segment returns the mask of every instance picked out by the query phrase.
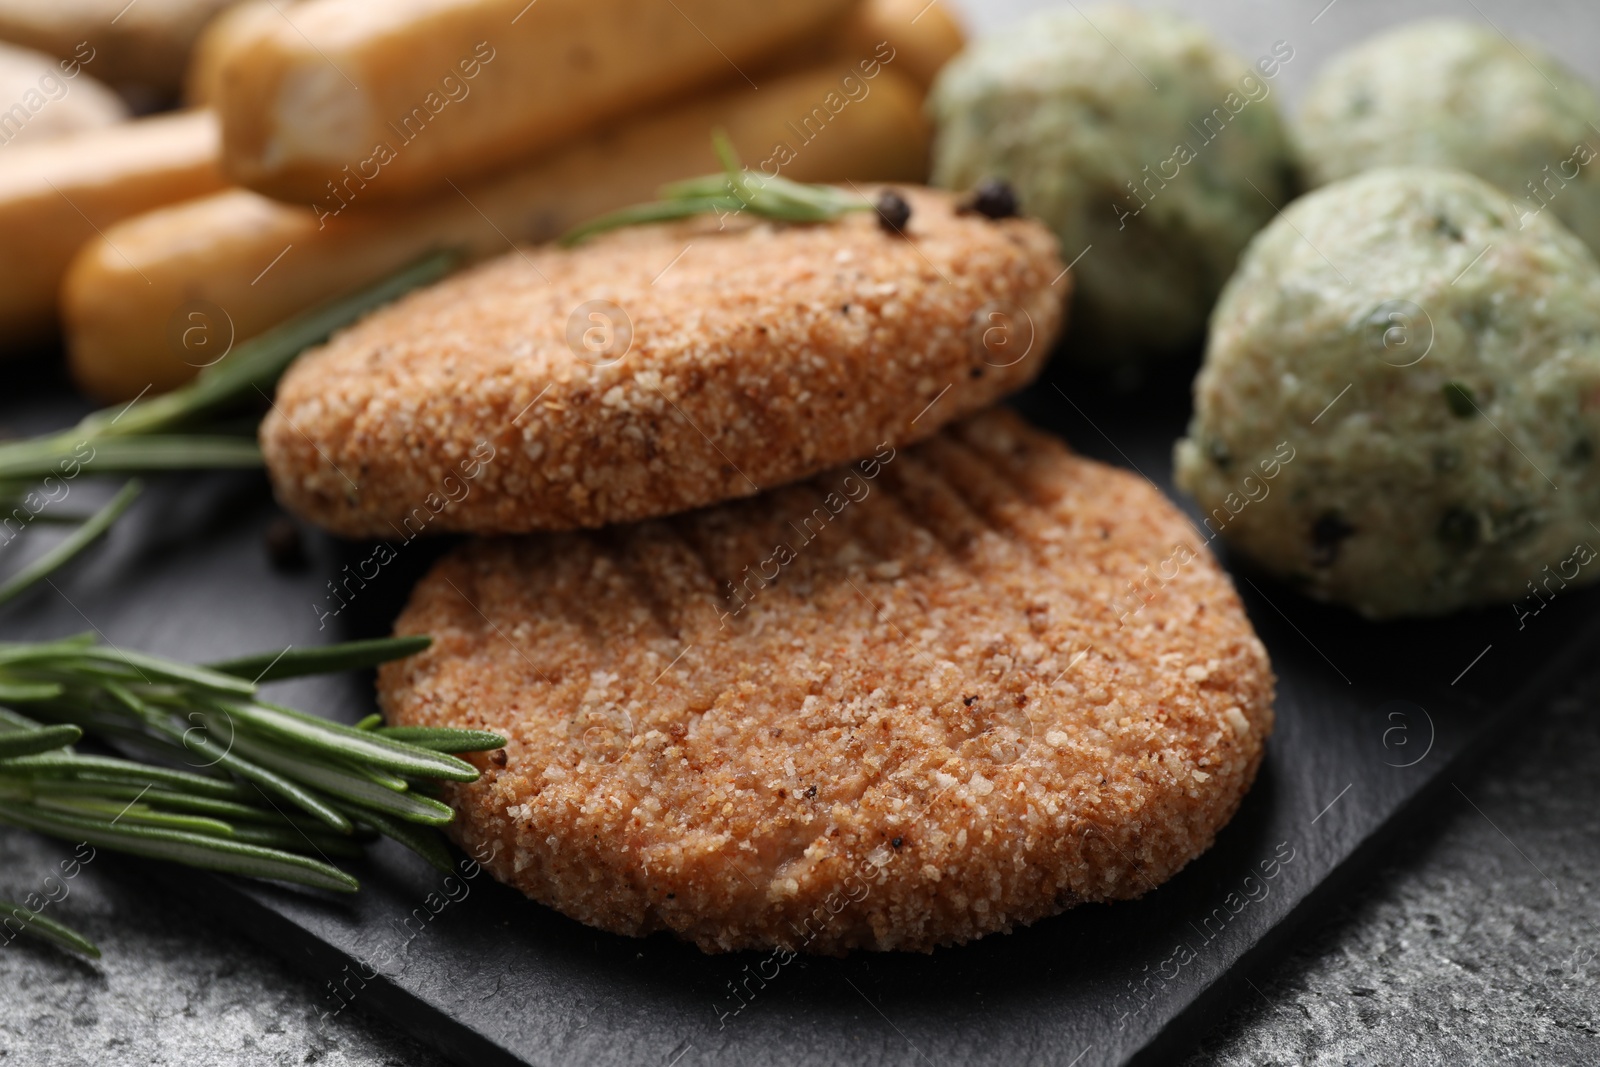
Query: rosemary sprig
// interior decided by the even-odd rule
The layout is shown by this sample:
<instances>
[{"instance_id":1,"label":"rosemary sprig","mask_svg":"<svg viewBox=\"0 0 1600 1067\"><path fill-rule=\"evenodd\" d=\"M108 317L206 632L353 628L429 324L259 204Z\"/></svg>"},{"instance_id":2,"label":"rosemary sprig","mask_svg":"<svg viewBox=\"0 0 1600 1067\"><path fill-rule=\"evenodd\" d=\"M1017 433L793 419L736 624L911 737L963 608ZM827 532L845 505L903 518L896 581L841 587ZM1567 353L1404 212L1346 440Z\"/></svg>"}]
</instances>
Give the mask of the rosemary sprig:
<instances>
[{"instance_id":1,"label":"rosemary sprig","mask_svg":"<svg viewBox=\"0 0 1600 1067\"><path fill-rule=\"evenodd\" d=\"M434 254L353 295L305 312L238 346L227 358L203 370L191 384L160 396L94 412L67 429L24 440L0 443L0 511L12 509L25 498L34 482L52 477L68 481L83 473L118 474L181 470L260 467L261 456L252 432L256 421L229 418L235 408L268 399L278 378L301 352L381 305L445 275L457 262L454 254ZM103 534L128 507L140 489L131 481L110 503L86 520L55 515L47 509L30 509L30 522L79 524L78 529L39 560L0 586L1 605L71 560Z\"/></svg>"},{"instance_id":2,"label":"rosemary sprig","mask_svg":"<svg viewBox=\"0 0 1600 1067\"><path fill-rule=\"evenodd\" d=\"M361 842L387 835L447 871L451 860L432 828L450 822L451 810L428 794L430 782L476 780L478 770L454 754L502 748L504 739L482 731L421 728L386 729L369 720L351 727L265 701L257 693L261 681L365 667L413 654L428 645L428 638L410 637L267 654L201 667L102 645L88 634L47 642L0 643L0 758L0 821L72 841L202 868L344 892L356 891L359 883L330 860L359 854ZM81 952L94 947L66 928L22 907L13 917L24 929ZM73 746L86 734L153 754L157 762L78 753Z\"/></svg>"},{"instance_id":3,"label":"rosemary sprig","mask_svg":"<svg viewBox=\"0 0 1600 1067\"><path fill-rule=\"evenodd\" d=\"M34 562L0 585L0 604L6 603L63 566L97 539L124 513L141 491L141 482L132 479L101 509L82 523L67 537Z\"/></svg>"},{"instance_id":4,"label":"rosemary sprig","mask_svg":"<svg viewBox=\"0 0 1600 1067\"><path fill-rule=\"evenodd\" d=\"M69 951L74 951L93 958L99 958L102 954L96 945L71 928L22 905L0 900L0 929L4 929L9 935L16 932L37 938Z\"/></svg>"},{"instance_id":5,"label":"rosemary sprig","mask_svg":"<svg viewBox=\"0 0 1600 1067\"><path fill-rule=\"evenodd\" d=\"M681 219L703 214L735 214L746 211L775 220L802 223L830 222L849 212L873 210L876 205L865 196L854 195L827 185L810 185L775 176L754 174L744 167L726 133L720 129L713 132L713 144L723 172L671 183L659 189L660 200L619 209L598 217L567 232L559 241L563 246L572 246L595 234L633 225Z\"/></svg>"},{"instance_id":6,"label":"rosemary sprig","mask_svg":"<svg viewBox=\"0 0 1600 1067\"><path fill-rule=\"evenodd\" d=\"M59 465L77 463L98 473L134 473L154 470L253 467L261 463L253 438L216 434L203 420L243 401L255 402L267 397L279 377L302 351L327 339L335 331L356 321L366 313L446 274L455 264L455 256L441 253L426 258L354 294L298 315L239 345L226 358L202 371L190 384L158 396L94 412L69 429L26 440L0 444L0 483L28 480L56 472ZM82 448L91 449L91 458L85 459Z\"/></svg>"}]
</instances>

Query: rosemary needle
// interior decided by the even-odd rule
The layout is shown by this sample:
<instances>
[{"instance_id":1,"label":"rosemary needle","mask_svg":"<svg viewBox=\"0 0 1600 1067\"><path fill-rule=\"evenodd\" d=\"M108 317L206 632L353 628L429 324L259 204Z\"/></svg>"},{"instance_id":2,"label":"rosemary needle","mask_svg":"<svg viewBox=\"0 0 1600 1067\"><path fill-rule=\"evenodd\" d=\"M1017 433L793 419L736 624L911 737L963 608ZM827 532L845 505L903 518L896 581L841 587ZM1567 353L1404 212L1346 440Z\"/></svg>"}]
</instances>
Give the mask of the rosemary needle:
<instances>
[{"instance_id":1,"label":"rosemary needle","mask_svg":"<svg viewBox=\"0 0 1600 1067\"><path fill-rule=\"evenodd\" d=\"M84 522L69 536L38 559L0 586L0 604L10 601L36 583L57 570L104 533L130 506L141 490L141 484L136 480L131 480L101 510Z\"/></svg>"},{"instance_id":2,"label":"rosemary needle","mask_svg":"<svg viewBox=\"0 0 1600 1067\"><path fill-rule=\"evenodd\" d=\"M452 810L431 795L433 782L476 780L478 770L452 753L501 748L504 739L481 731L413 727L347 726L258 698L258 680L374 666L427 648L428 638L409 637L263 654L203 668L99 644L91 634L44 642L0 642L0 698L13 707L0 707L0 822L95 846L198 867L342 892L357 890L357 880L329 862L329 856L353 856L371 836L387 836L447 870L451 859L433 828L449 823ZM127 746L130 740L164 758L161 763L78 753L72 746L87 733ZM61 946L88 952L92 944L22 908L15 921Z\"/></svg>"},{"instance_id":3,"label":"rosemary needle","mask_svg":"<svg viewBox=\"0 0 1600 1067\"><path fill-rule=\"evenodd\" d=\"M602 215L567 232L559 241L564 246L572 246L595 234L633 225L681 219L703 214L736 214L744 212L780 221L807 223L828 222L850 212L872 210L875 203L863 196L851 194L831 186L802 184L782 177L753 174L743 166L727 134L720 129L713 132L713 146L724 169L720 173L674 182L660 188L658 201L630 206Z\"/></svg>"},{"instance_id":4,"label":"rosemary needle","mask_svg":"<svg viewBox=\"0 0 1600 1067\"><path fill-rule=\"evenodd\" d=\"M240 427L228 409L260 402L299 353L370 311L444 275L455 265L456 256L434 254L359 292L299 315L238 346L228 357L202 371L193 382L170 393L95 412L68 429L25 440L0 443L0 500L24 500L32 482L53 477L67 481L82 473L117 474L180 470L257 468L263 462L253 434L254 419ZM82 552L125 510L137 490L126 487L113 503L91 518L39 562L0 586L1 604ZM28 508L36 523L62 520L42 508Z\"/></svg>"},{"instance_id":5,"label":"rosemary needle","mask_svg":"<svg viewBox=\"0 0 1600 1067\"><path fill-rule=\"evenodd\" d=\"M68 950L81 953L92 958L100 958L101 952L96 945L72 929L45 916L39 912L9 901L0 901L0 929L4 929L8 936L14 932L40 939Z\"/></svg>"}]
</instances>

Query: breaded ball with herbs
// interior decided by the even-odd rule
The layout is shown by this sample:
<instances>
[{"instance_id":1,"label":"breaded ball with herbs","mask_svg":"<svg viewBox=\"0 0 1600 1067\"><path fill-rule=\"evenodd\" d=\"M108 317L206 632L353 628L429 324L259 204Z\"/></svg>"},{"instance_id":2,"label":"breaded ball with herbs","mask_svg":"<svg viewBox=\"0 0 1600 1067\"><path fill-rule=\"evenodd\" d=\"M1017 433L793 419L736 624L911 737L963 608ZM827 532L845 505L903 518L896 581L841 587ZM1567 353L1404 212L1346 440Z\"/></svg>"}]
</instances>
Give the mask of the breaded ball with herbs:
<instances>
[{"instance_id":1,"label":"breaded ball with herbs","mask_svg":"<svg viewBox=\"0 0 1600 1067\"><path fill-rule=\"evenodd\" d=\"M1368 40L1331 60L1315 80L1304 102L1297 130L1307 181L1316 186L1379 166L1422 165L1461 169L1485 179L1511 195L1519 217L1551 212L1596 250L1600 250L1600 131L1590 124L1600 120L1600 94L1536 44L1510 40L1487 25L1440 18L1406 25Z\"/></svg>"},{"instance_id":2,"label":"breaded ball with herbs","mask_svg":"<svg viewBox=\"0 0 1600 1067\"><path fill-rule=\"evenodd\" d=\"M1148 373L1150 360L1200 341L1208 314L1247 241L1292 194L1291 156L1272 81L1295 52L1283 41L1253 64L1232 56L1203 28L1174 16L1112 6L1045 12L975 44L942 70L928 105L937 124L934 183L954 189L970 189L986 178L1005 178L1016 188L1022 209L1051 225L1078 279L1068 351L1076 358L1130 384Z\"/></svg>"},{"instance_id":3,"label":"breaded ball with herbs","mask_svg":"<svg viewBox=\"0 0 1600 1067\"><path fill-rule=\"evenodd\" d=\"M1522 220L1510 197L1459 170L1378 169L1325 187L1297 201L1253 243L1217 308L1188 435L1176 448L1177 481L1199 501L1208 530L1314 596L1346 604L1370 616L1428 615L1525 597L1582 544L1600 544L1593 522L1600 518L1600 266L1584 244L1548 215ZM1600 578L1598 567L1570 567L1562 585ZM1257 474L1258 464L1276 458L1282 465L1269 488Z\"/></svg>"},{"instance_id":4,"label":"breaded ball with herbs","mask_svg":"<svg viewBox=\"0 0 1600 1067\"><path fill-rule=\"evenodd\" d=\"M835 954L854 949L929 949L1030 923L1082 902L1133 898L1150 891L1211 845L1253 779L1272 725L1273 673L1232 586L1183 516L1141 477L1071 455L1058 441L995 409L909 449L889 450L755 499L600 533L471 541L421 581L395 629L434 636L428 651L381 668L379 695L391 722L495 728L510 739L502 760L478 758L484 777L445 794L460 815L449 829L502 880L578 920L625 935L668 930L710 951L764 948Z\"/></svg>"}]
</instances>

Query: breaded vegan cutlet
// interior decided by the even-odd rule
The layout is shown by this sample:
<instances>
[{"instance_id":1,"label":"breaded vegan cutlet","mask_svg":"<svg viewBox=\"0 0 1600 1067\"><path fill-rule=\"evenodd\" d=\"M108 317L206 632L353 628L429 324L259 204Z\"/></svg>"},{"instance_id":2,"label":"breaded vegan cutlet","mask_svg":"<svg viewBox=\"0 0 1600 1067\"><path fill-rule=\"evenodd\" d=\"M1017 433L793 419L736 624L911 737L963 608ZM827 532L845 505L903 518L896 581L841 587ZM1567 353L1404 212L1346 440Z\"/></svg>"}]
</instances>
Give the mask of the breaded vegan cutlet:
<instances>
[{"instance_id":1,"label":"breaded vegan cutlet","mask_svg":"<svg viewBox=\"0 0 1600 1067\"><path fill-rule=\"evenodd\" d=\"M1038 222L960 214L950 194L903 188L913 210L904 235L887 230L870 211L820 225L786 225L733 216L625 229L568 250L548 247L513 253L386 307L297 362L284 377L260 438L278 497L297 513L342 535L390 537L451 530L484 533L580 528L643 519L748 495L871 453L882 442L903 446L1018 389L1038 374L1058 333L1069 283L1050 235Z\"/></svg>"},{"instance_id":2,"label":"breaded vegan cutlet","mask_svg":"<svg viewBox=\"0 0 1600 1067\"><path fill-rule=\"evenodd\" d=\"M579 921L626 935L668 930L710 952L773 947L832 955L856 948L925 950L1029 923L1082 902L1139 897L1208 848L1254 778L1272 722L1273 674L1231 584L1182 515L1144 479L1082 458L998 409L959 424L912 448L892 449L758 498L599 533L471 541L447 557L418 586L395 631L434 635L430 650L380 668L379 699L391 723L490 728L510 738L503 754L476 758L482 780L445 789L459 815L449 830L502 880Z\"/></svg>"}]
</instances>

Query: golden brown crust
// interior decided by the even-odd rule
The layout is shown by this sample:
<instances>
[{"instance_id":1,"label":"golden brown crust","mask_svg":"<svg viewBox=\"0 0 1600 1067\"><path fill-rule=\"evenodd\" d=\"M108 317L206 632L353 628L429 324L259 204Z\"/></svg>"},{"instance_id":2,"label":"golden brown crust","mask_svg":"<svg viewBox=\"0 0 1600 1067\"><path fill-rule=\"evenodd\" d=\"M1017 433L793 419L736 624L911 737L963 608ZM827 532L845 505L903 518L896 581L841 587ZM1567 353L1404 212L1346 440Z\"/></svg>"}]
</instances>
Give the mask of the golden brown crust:
<instances>
[{"instance_id":1,"label":"golden brown crust","mask_svg":"<svg viewBox=\"0 0 1600 1067\"><path fill-rule=\"evenodd\" d=\"M883 232L871 212L819 226L784 226L754 219L700 220L616 231L570 251L547 248L514 253L385 308L298 362L285 377L260 437L277 492L286 507L343 535L392 537L403 529L486 533L590 527L657 516L755 493L870 453L880 442L903 445L990 404L1034 378L1058 332L1067 285L1051 234L1034 221L959 215L949 194L906 188L914 209L908 238ZM603 316L631 323L631 346ZM457 492L462 471L476 475Z\"/></svg>"},{"instance_id":2,"label":"golden brown crust","mask_svg":"<svg viewBox=\"0 0 1600 1067\"><path fill-rule=\"evenodd\" d=\"M393 723L490 727L511 738L503 761L477 757L484 778L450 790L457 840L493 858L495 876L579 920L623 934L670 930L711 952L763 946L832 954L855 948L923 950L1028 923L1081 902L1138 897L1208 847L1254 777L1272 721L1273 674L1230 583L1179 512L1141 478L1075 456L1002 410L954 426L930 441L746 501L613 531L469 542L421 581L395 630L435 636L428 652L380 669L379 698Z\"/></svg>"}]
</instances>

